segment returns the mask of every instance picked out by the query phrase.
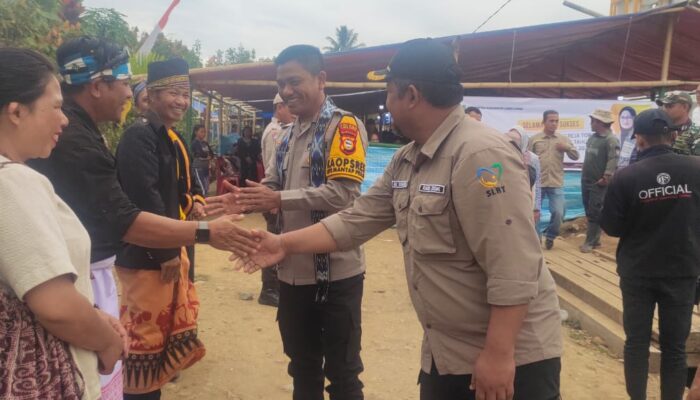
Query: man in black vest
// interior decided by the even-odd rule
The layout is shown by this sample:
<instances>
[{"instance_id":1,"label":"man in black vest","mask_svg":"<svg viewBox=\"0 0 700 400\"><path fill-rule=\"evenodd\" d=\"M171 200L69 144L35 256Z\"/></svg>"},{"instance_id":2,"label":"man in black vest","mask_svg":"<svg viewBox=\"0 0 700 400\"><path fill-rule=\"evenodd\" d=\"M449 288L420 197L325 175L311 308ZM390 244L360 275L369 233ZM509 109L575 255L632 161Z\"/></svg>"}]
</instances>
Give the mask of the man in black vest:
<instances>
[{"instance_id":1,"label":"man in black vest","mask_svg":"<svg viewBox=\"0 0 700 400\"><path fill-rule=\"evenodd\" d=\"M646 399L649 348L654 310L658 303L661 354L661 399L682 399L687 371L685 345L689 333L697 279L700 274L700 168L700 159L676 154L671 147L676 135L676 129L668 115L659 109L643 111L635 119L634 128L640 161L617 172L608 190L601 217L601 227L607 234L621 238L616 253L623 303L623 324L626 336L624 362L627 391L632 399Z\"/></svg>"}]
</instances>

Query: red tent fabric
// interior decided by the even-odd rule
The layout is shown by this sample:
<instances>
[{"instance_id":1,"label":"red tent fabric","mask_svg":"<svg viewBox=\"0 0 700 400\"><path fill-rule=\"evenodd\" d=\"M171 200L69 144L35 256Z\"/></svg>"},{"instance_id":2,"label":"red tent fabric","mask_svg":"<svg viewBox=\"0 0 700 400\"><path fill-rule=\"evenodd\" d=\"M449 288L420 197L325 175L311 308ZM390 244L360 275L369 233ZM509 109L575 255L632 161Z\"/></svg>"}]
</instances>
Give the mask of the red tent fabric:
<instances>
[{"instance_id":1,"label":"red tent fabric","mask_svg":"<svg viewBox=\"0 0 700 400\"><path fill-rule=\"evenodd\" d=\"M660 81L668 22L671 18L675 20L669 75L668 80L700 81L700 8L692 1L637 14L600 18L438 38L449 45L456 39L459 44L459 63L463 71L463 82L585 82ZM250 102L258 108L269 110L276 91L274 86L237 84L223 81L275 81L275 69L271 62L192 70L191 75L195 88L202 91L214 90L227 97ZM401 44L390 44L325 55L326 71L330 82L367 82L366 75L368 71L385 67ZM647 88L530 88L526 89L469 89L464 92L471 95L579 98L607 98L625 94L649 93ZM358 108L370 99L371 107L382 103L382 95L375 93L346 97L340 101L344 107L358 111L347 104L354 103ZM328 94L361 92L369 89L344 89L328 88Z\"/></svg>"}]
</instances>

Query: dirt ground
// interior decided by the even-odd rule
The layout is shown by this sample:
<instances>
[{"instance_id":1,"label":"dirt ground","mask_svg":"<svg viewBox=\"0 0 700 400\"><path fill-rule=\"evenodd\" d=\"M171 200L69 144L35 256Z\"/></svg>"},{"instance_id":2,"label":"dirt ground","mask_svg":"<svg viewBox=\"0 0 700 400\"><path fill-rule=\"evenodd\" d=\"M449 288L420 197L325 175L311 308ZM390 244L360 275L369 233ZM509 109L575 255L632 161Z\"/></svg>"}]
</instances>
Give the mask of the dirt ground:
<instances>
[{"instance_id":1,"label":"dirt ground","mask_svg":"<svg viewBox=\"0 0 700 400\"><path fill-rule=\"evenodd\" d=\"M225 253L198 245L197 252L196 284L201 302L200 335L207 348L207 355L203 360L183 373L179 381L167 385L164 390L164 400L178 399L291 400L291 380L286 373L287 359L283 352L275 318L276 309L260 305L254 300L241 300L241 295L253 294L256 300L260 289L260 274L248 275L233 270ZM418 398L417 380L422 333L408 296L401 251L395 231L391 228L365 245L368 272L366 278L363 305L363 358L365 370L361 377L365 385L365 397L369 400L405 400ZM610 356L598 338L592 338L576 328L574 322L562 325L564 344L563 368L561 376L562 396L564 400L622 400L626 398L622 362ZM649 386L649 400L658 399L658 379L652 376ZM242 223L249 227L264 227L262 217L250 216ZM570 240L575 242L584 240L574 235Z\"/></svg>"}]
</instances>

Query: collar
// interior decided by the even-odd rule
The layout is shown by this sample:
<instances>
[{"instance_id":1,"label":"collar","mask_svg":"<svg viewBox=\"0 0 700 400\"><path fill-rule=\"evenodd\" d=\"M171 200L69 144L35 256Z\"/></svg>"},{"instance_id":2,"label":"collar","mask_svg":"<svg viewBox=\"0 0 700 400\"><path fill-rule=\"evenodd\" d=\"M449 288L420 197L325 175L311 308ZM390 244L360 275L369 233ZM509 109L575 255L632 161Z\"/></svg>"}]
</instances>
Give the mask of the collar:
<instances>
[{"instance_id":1,"label":"collar","mask_svg":"<svg viewBox=\"0 0 700 400\"><path fill-rule=\"evenodd\" d=\"M462 122L466 118L466 114L462 110L461 106L457 106L443 121L438 127L430 136L426 142L421 147L420 152L428 158L432 159L435 154L441 145L458 124Z\"/></svg>"},{"instance_id":2,"label":"collar","mask_svg":"<svg viewBox=\"0 0 700 400\"><path fill-rule=\"evenodd\" d=\"M90 131L94 133L102 139L102 135L97 125L90 116L85 109L81 107L78 103L71 99L66 99L62 107L64 112L70 115L66 116L73 122L80 122L84 124L88 129Z\"/></svg>"},{"instance_id":3,"label":"collar","mask_svg":"<svg viewBox=\"0 0 700 400\"><path fill-rule=\"evenodd\" d=\"M604 132L604 134L599 134L601 133L594 132L594 134L600 137L605 138L611 134L612 134L612 131L610 129L606 129Z\"/></svg>"},{"instance_id":4,"label":"collar","mask_svg":"<svg viewBox=\"0 0 700 400\"><path fill-rule=\"evenodd\" d=\"M541 133L545 139L552 138L557 138L559 135L557 131L556 131L551 135L547 135L543 130Z\"/></svg>"},{"instance_id":5,"label":"collar","mask_svg":"<svg viewBox=\"0 0 700 400\"><path fill-rule=\"evenodd\" d=\"M638 153L638 157L641 161L641 159L649 158L670 153L674 153L672 147L668 145L657 145L649 148L643 151Z\"/></svg>"},{"instance_id":6,"label":"collar","mask_svg":"<svg viewBox=\"0 0 700 400\"><path fill-rule=\"evenodd\" d=\"M151 110L148 110L144 116L148 122L149 125L157 132L163 129L167 131L164 124L158 115L158 114Z\"/></svg>"}]
</instances>

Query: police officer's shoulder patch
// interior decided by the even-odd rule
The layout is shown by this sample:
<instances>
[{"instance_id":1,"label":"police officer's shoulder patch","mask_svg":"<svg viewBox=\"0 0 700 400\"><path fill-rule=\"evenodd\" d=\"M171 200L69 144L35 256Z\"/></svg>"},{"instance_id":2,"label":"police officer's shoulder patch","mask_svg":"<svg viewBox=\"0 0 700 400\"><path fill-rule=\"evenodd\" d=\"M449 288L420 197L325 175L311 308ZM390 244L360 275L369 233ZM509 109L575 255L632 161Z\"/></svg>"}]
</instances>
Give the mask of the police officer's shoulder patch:
<instances>
[{"instance_id":1,"label":"police officer's shoulder patch","mask_svg":"<svg viewBox=\"0 0 700 400\"><path fill-rule=\"evenodd\" d=\"M326 167L326 175L327 179L332 179L345 178L361 183L364 179L366 164L366 157L365 150L357 121L355 117L351 115L343 115L336 128L330 148L328 160Z\"/></svg>"}]
</instances>

